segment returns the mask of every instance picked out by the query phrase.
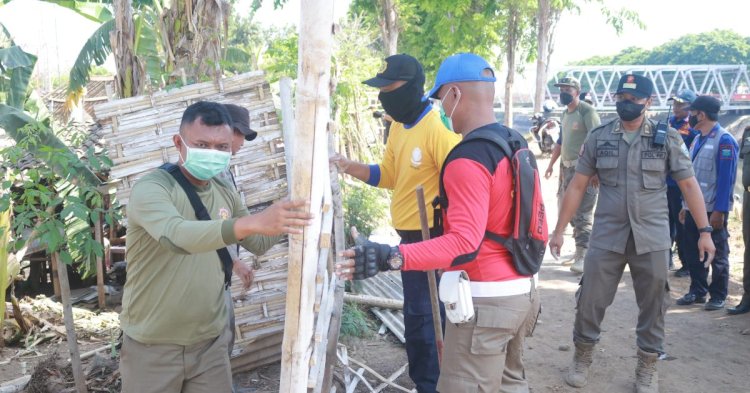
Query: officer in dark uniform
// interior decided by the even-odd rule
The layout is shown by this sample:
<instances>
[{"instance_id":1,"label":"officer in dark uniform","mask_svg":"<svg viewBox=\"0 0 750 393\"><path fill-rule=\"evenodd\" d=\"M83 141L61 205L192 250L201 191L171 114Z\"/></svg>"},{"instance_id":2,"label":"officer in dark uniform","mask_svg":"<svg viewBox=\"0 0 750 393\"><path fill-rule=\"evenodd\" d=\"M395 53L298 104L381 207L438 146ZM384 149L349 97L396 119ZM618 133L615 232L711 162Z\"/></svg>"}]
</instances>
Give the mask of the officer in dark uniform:
<instances>
[{"instance_id":1,"label":"officer in dark uniform","mask_svg":"<svg viewBox=\"0 0 750 393\"><path fill-rule=\"evenodd\" d=\"M742 167L743 171L742 181L744 190L743 197L742 221L743 223L743 237L745 249L744 254L743 283L743 288L744 292L741 302L736 306L727 309L728 314L733 315L743 314L750 311L750 125L744 129L739 153L743 161Z\"/></svg>"},{"instance_id":2,"label":"officer in dark uniform","mask_svg":"<svg viewBox=\"0 0 750 393\"><path fill-rule=\"evenodd\" d=\"M613 300L626 265L630 267L639 312L636 332L637 342L636 393L658 393L657 359L664 351L664 316L670 301L667 277L669 250L671 244L665 180L669 174L678 184L690 209L697 209L696 218L700 227L708 227L708 218L688 152L679 134L673 128L661 129L645 115L652 102L653 84L651 80L639 75L622 75L615 95L618 118L591 131L580 151L575 174L564 196L556 227L550 237L549 247L554 257L558 255L563 242L563 231L575 213L584 196L590 177L598 175L600 182L599 198L578 296L573 334L575 347L574 360L564 380L571 386L582 387L586 385L596 343L600 340L602 321L606 310ZM715 251L710 235L702 234L698 246L701 253L708 253L709 263Z\"/></svg>"}]
</instances>

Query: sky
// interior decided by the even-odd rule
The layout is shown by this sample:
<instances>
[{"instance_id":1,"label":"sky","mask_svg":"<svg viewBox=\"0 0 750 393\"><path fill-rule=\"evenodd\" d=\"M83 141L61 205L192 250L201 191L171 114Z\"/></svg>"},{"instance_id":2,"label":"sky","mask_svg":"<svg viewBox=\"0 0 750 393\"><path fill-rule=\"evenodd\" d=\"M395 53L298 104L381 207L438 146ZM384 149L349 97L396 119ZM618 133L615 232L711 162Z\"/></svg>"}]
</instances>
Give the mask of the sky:
<instances>
[{"instance_id":1,"label":"sky","mask_svg":"<svg viewBox=\"0 0 750 393\"><path fill-rule=\"evenodd\" d=\"M750 36L750 23L746 12L739 11L746 8L747 0L711 0L709 4L695 0L604 0L610 9L618 9L625 6L638 12L642 21L647 25L644 31L632 25L626 26L622 35L618 36L612 27L607 25L598 5L585 5L579 14L564 13L557 29L555 47L550 66L552 70L573 61L587 58L594 55L612 55L629 46L651 48L688 33L697 33L721 28L733 30L744 36ZM0 8L0 20L24 49L39 56L38 71L55 74L66 74L88 36L97 28L97 24L81 17L66 9L34 0L14 0ZM300 15L300 0L289 0L282 10L273 10L272 0L263 0L264 7L257 12L255 20L265 25L296 25ZM334 19L344 17L351 0L334 0ZM237 0L237 12L248 13L252 0ZM519 77L520 85L526 80L534 78ZM531 71L534 67L525 67Z\"/></svg>"}]
</instances>

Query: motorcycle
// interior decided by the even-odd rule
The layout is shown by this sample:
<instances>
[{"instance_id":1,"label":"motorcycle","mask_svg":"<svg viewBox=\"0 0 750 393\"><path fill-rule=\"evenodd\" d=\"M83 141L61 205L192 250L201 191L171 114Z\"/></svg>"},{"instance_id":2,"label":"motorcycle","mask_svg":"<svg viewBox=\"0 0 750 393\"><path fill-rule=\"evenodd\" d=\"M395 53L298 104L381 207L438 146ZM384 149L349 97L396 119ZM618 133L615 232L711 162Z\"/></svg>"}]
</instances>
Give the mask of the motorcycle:
<instances>
[{"instance_id":1,"label":"motorcycle","mask_svg":"<svg viewBox=\"0 0 750 393\"><path fill-rule=\"evenodd\" d=\"M530 131L534 137L538 144L542 155L550 156L557 140L559 136L560 128L560 120L555 117L546 117L543 113L538 113L530 118L532 125Z\"/></svg>"}]
</instances>

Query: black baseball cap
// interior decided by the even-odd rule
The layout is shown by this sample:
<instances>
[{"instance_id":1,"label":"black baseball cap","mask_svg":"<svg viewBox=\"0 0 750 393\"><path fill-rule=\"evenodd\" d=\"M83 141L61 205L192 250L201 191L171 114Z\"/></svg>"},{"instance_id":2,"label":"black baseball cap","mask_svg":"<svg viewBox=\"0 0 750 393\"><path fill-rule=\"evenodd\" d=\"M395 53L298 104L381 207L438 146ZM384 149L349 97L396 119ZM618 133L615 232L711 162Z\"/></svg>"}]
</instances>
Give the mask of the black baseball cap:
<instances>
[{"instance_id":1,"label":"black baseball cap","mask_svg":"<svg viewBox=\"0 0 750 393\"><path fill-rule=\"evenodd\" d=\"M628 93L640 98L649 98L653 93L653 89L654 89L652 81L648 78L640 75L630 74L626 74L621 77L618 83L616 94Z\"/></svg>"},{"instance_id":2,"label":"black baseball cap","mask_svg":"<svg viewBox=\"0 0 750 393\"><path fill-rule=\"evenodd\" d=\"M690 110L695 110L702 111L708 113L716 114L720 111L721 105L721 101L716 98L712 96L706 95L700 95L692 102L688 108Z\"/></svg>"},{"instance_id":3,"label":"black baseball cap","mask_svg":"<svg viewBox=\"0 0 750 393\"><path fill-rule=\"evenodd\" d=\"M385 65L383 69L377 73L375 77L364 81L362 83L378 88L386 86L398 81L410 81L415 78L424 74L421 64L412 56L405 54L398 54L390 56L385 59Z\"/></svg>"},{"instance_id":4,"label":"black baseball cap","mask_svg":"<svg viewBox=\"0 0 750 393\"><path fill-rule=\"evenodd\" d=\"M237 105L231 104L225 104L225 106L230 115L232 121L232 125L233 129L236 129L245 136L245 140L250 141L254 140L257 136L257 132L251 129L249 125L249 111L245 108Z\"/></svg>"}]
</instances>

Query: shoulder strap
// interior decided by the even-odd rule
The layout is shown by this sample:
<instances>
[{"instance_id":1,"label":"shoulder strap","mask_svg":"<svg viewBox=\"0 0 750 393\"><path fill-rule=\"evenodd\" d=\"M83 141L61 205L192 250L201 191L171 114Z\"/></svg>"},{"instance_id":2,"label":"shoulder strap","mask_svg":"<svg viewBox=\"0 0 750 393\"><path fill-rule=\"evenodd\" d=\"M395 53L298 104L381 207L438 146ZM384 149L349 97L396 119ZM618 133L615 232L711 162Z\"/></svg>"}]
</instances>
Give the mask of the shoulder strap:
<instances>
[{"instance_id":1,"label":"shoulder strap","mask_svg":"<svg viewBox=\"0 0 750 393\"><path fill-rule=\"evenodd\" d=\"M175 164L170 163L166 163L158 168L164 170L174 177L174 178L184 191L188 198L195 212L196 216L199 220L211 220L211 218L204 204L203 204L194 187ZM228 289L231 283L233 260L225 246L216 250L220 260L224 274L224 279L225 287Z\"/></svg>"}]
</instances>

